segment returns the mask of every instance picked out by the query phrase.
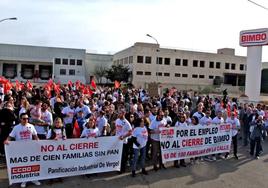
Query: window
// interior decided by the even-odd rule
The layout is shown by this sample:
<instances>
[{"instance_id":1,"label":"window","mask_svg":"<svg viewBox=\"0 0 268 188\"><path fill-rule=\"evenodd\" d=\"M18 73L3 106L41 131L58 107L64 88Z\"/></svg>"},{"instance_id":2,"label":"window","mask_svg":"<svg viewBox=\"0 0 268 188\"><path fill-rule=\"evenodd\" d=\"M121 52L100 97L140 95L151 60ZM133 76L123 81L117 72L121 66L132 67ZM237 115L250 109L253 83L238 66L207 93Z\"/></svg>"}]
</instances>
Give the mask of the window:
<instances>
[{"instance_id":1,"label":"window","mask_svg":"<svg viewBox=\"0 0 268 188\"><path fill-rule=\"evenodd\" d=\"M143 63L143 56L137 56L137 63Z\"/></svg>"},{"instance_id":2,"label":"window","mask_svg":"<svg viewBox=\"0 0 268 188\"><path fill-rule=\"evenodd\" d=\"M216 62L216 68L219 69L221 68L221 62Z\"/></svg>"},{"instance_id":3,"label":"window","mask_svg":"<svg viewBox=\"0 0 268 188\"><path fill-rule=\"evenodd\" d=\"M143 75L143 72L142 71L138 71L137 70L136 75Z\"/></svg>"},{"instance_id":4,"label":"window","mask_svg":"<svg viewBox=\"0 0 268 188\"><path fill-rule=\"evenodd\" d=\"M231 69L234 70L236 69L236 64L231 64Z\"/></svg>"},{"instance_id":5,"label":"window","mask_svg":"<svg viewBox=\"0 0 268 188\"><path fill-rule=\"evenodd\" d=\"M145 59L145 63L147 64L151 64L151 57L150 56L146 56Z\"/></svg>"},{"instance_id":6,"label":"window","mask_svg":"<svg viewBox=\"0 0 268 188\"><path fill-rule=\"evenodd\" d=\"M186 77L184 78L188 77L188 74L182 74L182 77Z\"/></svg>"},{"instance_id":7,"label":"window","mask_svg":"<svg viewBox=\"0 0 268 188\"><path fill-rule=\"evenodd\" d=\"M156 63L161 64L163 63L163 58L161 57L157 57L158 59L157 58L158 62Z\"/></svg>"},{"instance_id":8,"label":"window","mask_svg":"<svg viewBox=\"0 0 268 188\"><path fill-rule=\"evenodd\" d=\"M145 72L145 75L149 76L150 74L151 76L151 72Z\"/></svg>"},{"instance_id":9,"label":"window","mask_svg":"<svg viewBox=\"0 0 268 188\"><path fill-rule=\"evenodd\" d=\"M69 75L75 75L75 70L74 69L70 69L69 71Z\"/></svg>"},{"instance_id":10,"label":"window","mask_svg":"<svg viewBox=\"0 0 268 188\"><path fill-rule=\"evenodd\" d=\"M199 79L200 78L204 79L205 77L205 75L199 75Z\"/></svg>"},{"instance_id":11,"label":"window","mask_svg":"<svg viewBox=\"0 0 268 188\"><path fill-rule=\"evenodd\" d=\"M170 65L170 58L164 58L164 64L166 65Z\"/></svg>"},{"instance_id":12,"label":"window","mask_svg":"<svg viewBox=\"0 0 268 188\"><path fill-rule=\"evenodd\" d=\"M240 69L241 71L244 70L244 65L242 64L240 64Z\"/></svg>"},{"instance_id":13,"label":"window","mask_svg":"<svg viewBox=\"0 0 268 188\"><path fill-rule=\"evenodd\" d=\"M214 63L215 62L211 61L209 63L209 68L214 68Z\"/></svg>"},{"instance_id":14,"label":"window","mask_svg":"<svg viewBox=\"0 0 268 188\"><path fill-rule=\"evenodd\" d=\"M75 59L70 59L70 65L75 65Z\"/></svg>"},{"instance_id":15,"label":"window","mask_svg":"<svg viewBox=\"0 0 268 188\"><path fill-rule=\"evenodd\" d=\"M63 59L62 62L63 65L68 65L68 59Z\"/></svg>"},{"instance_id":16,"label":"window","mask_svg":"<svg viewBox=\"0 0 268 188\"><path fill-rule=\"evenodd\" d=\"M175 73L175 77L180 77L182 75L179 73Z\"/></svg>"},{"instance_id":17,"label":"window","mask_svg":"<svg viewBox=\"0 0 268 188\"><path fill-rule=\"evenodd\" d=\"M198 60L193 60L193 67L198 67Z\"/></svg>"},{"instance_id":18,"label":"window","mask_svg":"<svg viewBox=\"0 0 268 188\"><path fill-rule=\"evenodd\" d=\"M127 57L125 58L124 59L124 64L128 64L128 57Z\"/></svg>"},{"instance_id":19,"label":"window","mask_svg":"<svg viewBox=\"0 0 268 188\"><path fill-rule=\"evenodd\" d=\"M187 59L183 59L183 66L188 66L188 60Z\"/></svg>"},{"instance_id":20,"label":"window","mask_svg":"<svg viewBox=\"0 0 268 188\"><path fill-rule=\"evenodd\" d=\"M201 60L203 61L200 61L200 67L203 67L204 69L205 65L205 61Z\"/></svg>"},{"instance_id":21,"label":"window","mask_svg":"<svg viewBox=\"0 0 268 188\"><path fill-rule=\"evenodd\" d=\"M132 64L133 62L133 56L129 56L129 64Z\"/></svg>"},{"instance_id":22,"label":"window","mask_svg":"<svg viewBox=\"0 0 268 188\"><path fill-rule=\"evenodd\" d=\"M198 78L198 75L194 74L193 73L192 78Z\"/></svg>"},{"instance_id":23,"label":"window","mask_svg":"<svg viewBox=\"0 0 268 188\"><path fill-rule=\"evenodd\" d=\"M169 77L170 75L170 73L164 73L164 76Z\"/></svg>"},{"instance_id":24,"label":"window","mask_svg":"<svg viewBox=\"0 0 268 188\"><path fill-rule=\"evenodd\" d=\"M176 59L175 61L175 65L178 66L182 65L181 64L181 59Z\"/></svg>"},{"instance_id":25,"label":"window","mask_svg":"<svg viewBox=\"0 0 268 188\"><path fill-rule=\"evenodd\" d=\"M55 64L61 64L61 59L59 58L55 58Z\"/></svg>"},{"instance_id":26,"label":"window","mask_svg":"<svg viewBox=\"0 0 268 188\"><path fill-rule=\"evenodd\" d=\"M157 71L156 76L162 76L162 72L158 72Z\"/></svg>"},{"instance_id":27,"label":"window","mask_svg":"<svg viewBox=\"0 0 268 188\"><path fill-rule=\"evenodd\" d=\"M209 79L214 79L214 76L213 75L209 75Z\"/></svg>"},{"instance_id":28,"label":"window","mask_svg":"<svg viewBox=\"0 0 268 188\"><path fill-rule=\"evenodd\" d=\"M119 64L123 65L123 59L120 59Z\"/></svg>"},{"instance_id":29,"label":"window","mask_svg":"<svg viewBox=\"0 0 268 188\"><path fill-rule=\"evenodd\" d=\"M225 69L230 69L230 64L229 63L225 63Z\"/></svg>"},{"instance_id":30,"label":"window","mask_svg":"<svg viewBox=\"0 0 268 188\"><path fill-rule=\"evenodd\" d=\"M60 75L66 75L66 69L60 69Z\"/></svg>"},{"instance_id":31,"label":"window","mask_svg":"<svg viewBox=\"0 0 268 188\"><path fill-rule=\"evenodd\" d=\"M82 60L80 59L77 60L77 65L80 66L82 66Z\"/></svg>"}]
</instances>

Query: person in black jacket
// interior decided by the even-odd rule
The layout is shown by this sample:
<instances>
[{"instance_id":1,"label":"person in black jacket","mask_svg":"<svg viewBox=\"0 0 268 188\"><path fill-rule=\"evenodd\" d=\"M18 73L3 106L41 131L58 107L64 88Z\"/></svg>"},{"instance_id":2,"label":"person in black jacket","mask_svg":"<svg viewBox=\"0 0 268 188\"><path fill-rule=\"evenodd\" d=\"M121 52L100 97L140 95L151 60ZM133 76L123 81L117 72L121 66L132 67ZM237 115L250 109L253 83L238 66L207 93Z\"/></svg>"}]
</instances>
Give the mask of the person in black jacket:
<instances>
[{"instance_id":1,"label":"person in black jacket","mask_svg":"<svg viewBox=\"0 0 268 188\"><path fill-rule=\"evenodd\" d=\"M3 143L9 135L10 131L11 132L15 122L16 118L16 116L14 112L14 108L12 103L8 102L7 101L2 110L0 110L0 151L1 155L4 155L5 153L4 149L4 145Z\"/></svg>"}]
</instances>

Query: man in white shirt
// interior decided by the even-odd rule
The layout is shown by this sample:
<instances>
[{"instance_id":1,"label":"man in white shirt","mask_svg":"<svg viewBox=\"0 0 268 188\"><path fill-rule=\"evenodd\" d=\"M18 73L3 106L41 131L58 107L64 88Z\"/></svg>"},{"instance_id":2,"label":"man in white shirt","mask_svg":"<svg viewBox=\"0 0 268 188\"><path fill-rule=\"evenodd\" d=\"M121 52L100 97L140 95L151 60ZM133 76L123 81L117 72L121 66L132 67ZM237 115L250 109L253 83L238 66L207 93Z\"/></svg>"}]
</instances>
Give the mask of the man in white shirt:
<instances>
[{"instance_id":1,"label":"man in white shirt","mask_svg":"<svg viewBox=\"0 0 268 188\"><path fill-rule=\"evenodd\" d=\"M149 130L151 134L150 136L152 140L152 153L154 169L156 171L158 170L157 163L159 163L159 168L164 168L165 170L165 167L162 162L161 152L160 145L160 128L162 127L166 127L166 121L162 118L164 117L164 113L162 110L158 110L156 118L150 123ZM159 160L158 157L158 153L159 155Z\"/></svg>"},{"instance_id":2,"label":"man in white shirt","mask_svg":"<svg viewBox=\"0 0 268 188\"><path fill-rule=\"evenodd\" d=\"M28 123L29 118L27 114L28 113L22 113L20 116L20 121L21 123L15 126L12 131L9 135L9 136L5 141L4 143L8 145L11 140L14 139L16 140L14 141L25 141L35 139L33 140L38 140L37 132L32 124ZM31 181L36 185L40 185L42 184L38 181ZM26 183L28 182L22 182L21 185L22 188L26 187Z\"/></svg>"},{"instance_id":3,"label":"man in white shirt","mask_svg":"<svg viewBox=\"0 0 268 188\"><path fill-rule=\"evenodd\" d=\"M73 101L71 101L69 106L67 106L63 108L61 114L62 112L63 117L64 127L65 127L66 133L67 138L71 138L73 133L73 120L75 113L75 102Z\"/></svg>"},{"instance_id":4,"label":"man in white shirt","mask_svg":"<svg viewBox=\"0 0 268 188\"><path fill-rule=\"evenodd\" d=\"M90 117L91 113L90 109L86 104L85 106L83 102L83 98L81 98L79 102L79 105L75 110L76 115L81 109L83 112L83 116L86 120L87 119Z\"/></svg>"},{"instance_id":5,"label":"man in white shirt","mask_svg":"<svg viewBox=\"0 0 268 188\"><path fill-rule=\"evenodd\" d=\"M207 109L204 117L201 118L199 122L201 125L206 126L210 125L212 122L212 118L210 117L211 115L211 110L209 109Z\"/></svg>"},{"instance_id":6,"label":"man in white shirt","mask_svg":"<svg viewBox=\"0 0 268 188\"><path fill-rule=\"evenodd\" d=\"M47 131L48 131L48 127L52 125L53 121L52 114L48 109L49 105L47 102L45 102L42 104L41 111L41 120L43 120L43 122L38 124L39 125L35 125L35 128L37 132L39 140L40 139L46 139Z\"/></svg>"},{"instance_id":7,"label":"man in white shirt","mask_svg":"<svg viewBox=\"0 0 268 188\"><path fill-rule=\"evenodd\" d=\"M238 131L240 127L240 122L238 118L234 116L236 115L235 114L233 111L231 114L231 117L229 117L226 119L226 123L230 124L232 132L232 137L233 149L233 153L235 158L238 159L237 152L237 137ZM228 158L229 157L229 153L230 152L226 153L225 158Z\"/></svg>"},{"instance_id":8,"label":"man in white shirt","mask_svg":"<svg viewBox=\"0 0 268 188\"><path fill-rule=\"evenodd\" d=\"M99 113L99 117L98 117L96 122L97 124L97 126L99 130L100 134L100 136L107 136L107 125L108 121L104 115L105 115L105 112L101 110Z\"/></svg>"},{"instance_id":9,"label":"man in white shirt","mask_svg":"<svg viewBox=\"0 0 268 188\"><path fill-rule=\"evenodd\" d=\"M213 117L212 124L219 125L224 123L224 120L222 116L223 116L223 114L221 110L219 110L217 111L217 115L214 119ZM218 160L216 158L216 156L214 153L212 156L212 160L214 161ZM221 156L221 154L218 154L218 156Z\"/></svg>"},{"instance_id":10,"label":"man in white shirt","mask_svg":"<svg viewBox=\"0 0 268 188\"><path fill-rule=\"evenodd\" d=\"M131 137L132 132L132 128L129 122L125 117L126 111L125 109L121 109L118 116L118 120L117 118L115 122L116 130L116 136L118 136L120 140L123 140L123 149L122 153L121 164L120 173L124 173L125 172L126 164L128 160L128 150L129 152L128 143L128 139L130 135Z\"/></svg>"}]
</instances>

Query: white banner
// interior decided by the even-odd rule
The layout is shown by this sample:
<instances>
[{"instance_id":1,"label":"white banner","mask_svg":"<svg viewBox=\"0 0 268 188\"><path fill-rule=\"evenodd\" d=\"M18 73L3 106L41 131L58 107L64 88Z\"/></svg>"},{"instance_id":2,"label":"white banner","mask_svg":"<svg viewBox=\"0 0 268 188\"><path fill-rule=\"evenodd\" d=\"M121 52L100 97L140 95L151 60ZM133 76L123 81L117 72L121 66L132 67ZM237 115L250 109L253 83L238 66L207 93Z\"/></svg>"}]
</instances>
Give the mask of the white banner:
<instances>
[{"instance_id":1,"label":"white banner","mask_svg":"<svg viewBox=\"0 0 268 188\"><path fill-rule=\"evenodd\" d=\"M192 158L200 156L204 156L212 154L228 152L230 151L231 141L232 140L231 127L229 124L225 124L221 125L217 125L203 126L199 125L195 126L182 127L162 128L160 136L160 142L163 162L171 161L188 158Z\"/></svg>"},{"instance_id":2,"label":"white banner","mask_svg":"<svg viewBox=\"0 0 268 188\"><path fill-rule=\"evenodd\" d=\"M10 142L10 144L5 146L8 174L10 184L28 181L47 179L85 174L113 171L120 171L122 148L123 142L118 139L118 137L98 137L100 138L78 139L70 139L58 141L53 140L27 141L16 141Z\"/></svg>"}]
</instances>

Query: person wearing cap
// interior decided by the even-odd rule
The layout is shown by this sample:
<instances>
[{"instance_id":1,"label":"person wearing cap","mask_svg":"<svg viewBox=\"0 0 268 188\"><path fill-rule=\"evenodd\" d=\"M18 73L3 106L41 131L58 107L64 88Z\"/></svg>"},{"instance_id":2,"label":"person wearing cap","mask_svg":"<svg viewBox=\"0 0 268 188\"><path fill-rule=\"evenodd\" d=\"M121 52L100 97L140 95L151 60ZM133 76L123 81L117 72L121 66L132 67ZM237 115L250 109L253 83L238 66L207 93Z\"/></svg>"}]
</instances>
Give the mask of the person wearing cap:
<instances>
[{"instance_id":1,"label":"person wearing cap","mask_svg":"<svg viewBox=\"0 0 268 188\"><path fill-rule=\"evenodd\" d=\"M11 132L5 142L3 143L8 145L11 140L13 139L16 141L22 141L35 140L39 140L35 128L32 124L28 123L29 118L27 114L28 113L22 113L20 116L20 124L16 125ZM27 182L22 182L21 185L22 188L26 187ZM40 185L42 184L38 181L31 181L36 185Z\"/></svg>"},{"instance_id":2,"label":"person wearing cap","mask_svg":"<svg viewBox=\"0 0 268 188\"><path fill-rule=\"evenodd\" d=\"M121 164L120 173L124 173L126 168L126 164L128 160L129 149L128 146L128 138L131 136L132 132L132 128L129 122L125 117L126 112L125 109L120 109L118 117L115 122L116 129L116 133L115 135L119 137L120 140L123 140L123 149L122 153Z\"/></svg>"}]
</instances>

